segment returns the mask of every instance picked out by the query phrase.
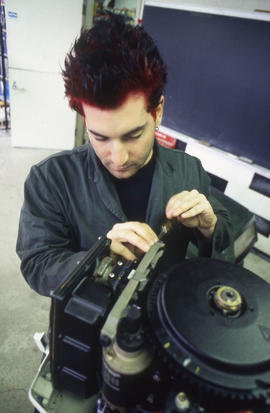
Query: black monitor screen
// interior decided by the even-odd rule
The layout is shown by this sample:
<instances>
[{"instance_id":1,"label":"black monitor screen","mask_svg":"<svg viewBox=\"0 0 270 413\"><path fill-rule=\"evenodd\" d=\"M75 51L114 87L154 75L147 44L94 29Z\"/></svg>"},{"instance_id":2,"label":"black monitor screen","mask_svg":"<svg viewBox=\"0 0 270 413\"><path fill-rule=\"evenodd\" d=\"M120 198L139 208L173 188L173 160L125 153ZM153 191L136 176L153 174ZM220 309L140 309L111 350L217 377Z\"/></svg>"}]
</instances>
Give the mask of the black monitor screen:
<instances>
[{"instance_id":1,"label":"black monitor screen","mask_svg":"<svg viewBox=\"0 0 270 413\"><path fill-rule=\"evenodd\" d=\"M270 169L270 22L257 20L149 6L144 7L143 26L156 42L168 68L168 83L165 95L165 109L163 125L194 138L203 140L227 152L250 159L255 163Z\"/></svg>"}]
</instances>

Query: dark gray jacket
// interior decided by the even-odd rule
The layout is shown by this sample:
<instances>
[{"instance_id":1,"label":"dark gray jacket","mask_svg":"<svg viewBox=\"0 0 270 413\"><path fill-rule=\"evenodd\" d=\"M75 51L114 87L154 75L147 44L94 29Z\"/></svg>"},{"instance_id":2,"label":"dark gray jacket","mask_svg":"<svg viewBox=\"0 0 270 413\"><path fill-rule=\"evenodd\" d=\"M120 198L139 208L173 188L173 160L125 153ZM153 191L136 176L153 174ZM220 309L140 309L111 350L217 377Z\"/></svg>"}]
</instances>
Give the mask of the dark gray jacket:
<instances>
[{"instance_id":1,"label":"dark gray jacket","mask_svg":"<svg viewBox=\"0 0 270 413\"><path fill-rule=\"evenodd\" d=\"M17 252L21 260L21 271L31 287L41 294L48 295L75 267L86 255L99 236L107 233L115 223L127 221L114 186L107 171L100 164L89 143L69 151L65 151L54 155L32 167L25 183L25 198L21 213L17 246ZM182 191L196 189L207 196L217 216L218 220L211 245L198 231L181 226L174 239L172 248L176 251L180 259L185 257L188 242L191 240L199 244L200 254L218 257L222 250L230 244L231 226L227 211L215 200L211 196L208 176L203 169L199 160L180 151L169 149L156 145L157 156L145 220L157 234L165 217L165 206L172 195Z\"/></svg>"}]
</instances>

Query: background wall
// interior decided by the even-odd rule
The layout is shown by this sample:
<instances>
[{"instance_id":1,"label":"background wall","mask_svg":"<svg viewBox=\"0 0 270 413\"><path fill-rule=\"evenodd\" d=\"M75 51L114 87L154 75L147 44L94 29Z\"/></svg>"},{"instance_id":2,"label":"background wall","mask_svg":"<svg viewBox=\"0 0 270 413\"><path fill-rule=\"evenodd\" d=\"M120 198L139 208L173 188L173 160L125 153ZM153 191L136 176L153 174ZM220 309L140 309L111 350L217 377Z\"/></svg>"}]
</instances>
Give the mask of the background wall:
<instances>
[{"instance_id":1,"label":"background wall","mask_svg":"<svg viewBox=\"0 0 270 413\"><path fill-rule=\"evenodd\" d=\"M154 3L165 3L169 5L172 4L176 4L189 7L188 8L201 6L202 7L216 7L220 9L220 10L225 9L239 10L252 11L256 9L265 10L269 10L269 0L155 0ZM147 0L143 2L148 4L152 1Z\"/></svg>"},{"instance_id":2,"label":"background wall","mask_svg":"<svg viewBox=\"0 0 270 413\"><path fill-rule=\"evenodd\" d=\"M75 120L75 113L69 109L67 101L64 97L64 89L61 74L65 54L70 48L75 38L79 34L82 20L82 0L75 1L71 0L56 2L52 0L29 0L23 2L19 0L6 0L7 41L9 66L9 78L10 86L12 142L13 146L44 148L69 149L74 146Z\"/></svg>"}]
</instances>

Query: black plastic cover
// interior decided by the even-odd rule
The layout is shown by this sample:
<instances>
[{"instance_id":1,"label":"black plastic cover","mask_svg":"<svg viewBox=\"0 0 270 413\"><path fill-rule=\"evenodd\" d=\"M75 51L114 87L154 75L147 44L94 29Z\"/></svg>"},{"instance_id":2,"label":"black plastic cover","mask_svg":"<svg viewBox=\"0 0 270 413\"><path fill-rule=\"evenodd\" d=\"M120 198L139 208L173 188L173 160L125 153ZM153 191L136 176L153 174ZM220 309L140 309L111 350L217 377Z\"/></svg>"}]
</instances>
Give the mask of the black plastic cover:
<instances>
[{"instance_id":1,"label":"black plastic cover","mask_svg":"<svg viewBox=\"0 0 270 413\"><path fill-rule=\"evenodd\" d=\"M162 348L169 360L173 360L174 369L199 380L232 392L243 391L249 392L258 390L258 382L261 388L270 388L270 325L269 321L270 307L270 285L256 275L241 267L227 262L208 259L185 260L171 269L166 275L162 274L154 281L148 296L147 312L152 328L152 332L158 341L158 348ZM211 290L224 285L232 287L238 291L242 298L243 304L241 311L234 315L226 315L211 302Z\"/></svg>"}]
</instances>

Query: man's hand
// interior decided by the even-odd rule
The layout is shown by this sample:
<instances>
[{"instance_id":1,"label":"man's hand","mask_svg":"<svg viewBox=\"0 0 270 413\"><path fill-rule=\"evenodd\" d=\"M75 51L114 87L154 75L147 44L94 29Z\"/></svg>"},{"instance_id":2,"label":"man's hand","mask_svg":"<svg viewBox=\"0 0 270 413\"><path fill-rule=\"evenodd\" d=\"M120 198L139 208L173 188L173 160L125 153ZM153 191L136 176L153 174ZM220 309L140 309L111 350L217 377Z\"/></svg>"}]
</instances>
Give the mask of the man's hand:
<instances>
[{"instance_id":1,"label":"man's hand","mask_svg":"<svg viewBox=\"0 0 270 413\"><path fill-rule=\"evenodd\" d=\"M158 237L157 236L150 226L145 223L136 222L130 221L131 222L119 223L115 224L111 230L107 234L107 238L112 240L110 248L112 253L121 256L127 260L134 260L142 254L147 252L154 243L158 241Z\"/></svg>"},{"instance_id":2,"label":"man's hand","mask_svg":"<svg viewBox=\"0 0 270 413\"><path fill-rule=\"evenodd\" d=\"M217 220L211 205L205 196L194 189L195 190L189 191L183 191L171 197L167 204L165 212L168 219L177 218L178 222L180 222L184 225L188 227L197 228L205 237L210 239L214 231Z\"/></svg>"}]
</instances>

